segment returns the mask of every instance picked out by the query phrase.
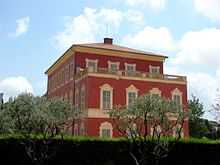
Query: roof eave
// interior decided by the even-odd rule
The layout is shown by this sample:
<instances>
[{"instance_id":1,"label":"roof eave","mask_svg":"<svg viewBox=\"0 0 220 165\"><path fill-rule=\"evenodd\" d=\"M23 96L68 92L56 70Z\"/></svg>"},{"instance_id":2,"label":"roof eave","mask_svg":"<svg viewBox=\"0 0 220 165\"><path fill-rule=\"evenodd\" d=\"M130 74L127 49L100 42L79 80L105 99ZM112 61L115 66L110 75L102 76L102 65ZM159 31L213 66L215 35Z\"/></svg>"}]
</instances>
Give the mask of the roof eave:
<instances>
[{"instance_id":1,"label":"roof eave","mask_svg":"<svg viewBox=\"0 0 220 165\"><path fill-rule=\"evenodd\" d=\"M148 53L150 54L146 53L142 53L127 51L119 50L103 48L95 47L83 45L77 44L79 45L74 45L72 46L84 47L89 48L100 49L113 51L117 51L121 52L130 53L142 55L147 56L145 55L149 56L160 57L165 59L169 57L167 56L166 56L159 54L155 54L151 53L153 54Z\"/></svg>"}]
</instances>

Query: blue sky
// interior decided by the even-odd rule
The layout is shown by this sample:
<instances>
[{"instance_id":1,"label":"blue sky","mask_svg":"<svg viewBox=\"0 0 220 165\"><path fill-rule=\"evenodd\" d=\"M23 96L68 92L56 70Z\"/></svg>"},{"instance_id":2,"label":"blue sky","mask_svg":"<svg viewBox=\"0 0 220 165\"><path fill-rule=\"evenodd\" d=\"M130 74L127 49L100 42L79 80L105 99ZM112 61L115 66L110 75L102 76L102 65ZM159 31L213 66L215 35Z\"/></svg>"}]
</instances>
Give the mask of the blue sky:
<instances>
[{"instance_id":1,"label":"blue sky","mask_svg":"<svg viewBox=\"0 0 220 165\"><path fill-rule=\"evenodd\" d=\"M193 93L201 99L205 104L208 109L213 102L216 95L216 89L220 87L220 0L113 0L109 1L93 0L61 0L37 0L1 0L0 3L0 72L0 91L5 92L5 97L14 96L21 92L32 92L37 95L42 95L46 90L46 77L43 72L73 43L94 42L102 42L103 38L107 36L113 37L115 43L139 49L161 53L169 56L165 66L166 73L171 74L180 74L187 75L188 83L189 96Z\"/></svg>"}]
</instances>

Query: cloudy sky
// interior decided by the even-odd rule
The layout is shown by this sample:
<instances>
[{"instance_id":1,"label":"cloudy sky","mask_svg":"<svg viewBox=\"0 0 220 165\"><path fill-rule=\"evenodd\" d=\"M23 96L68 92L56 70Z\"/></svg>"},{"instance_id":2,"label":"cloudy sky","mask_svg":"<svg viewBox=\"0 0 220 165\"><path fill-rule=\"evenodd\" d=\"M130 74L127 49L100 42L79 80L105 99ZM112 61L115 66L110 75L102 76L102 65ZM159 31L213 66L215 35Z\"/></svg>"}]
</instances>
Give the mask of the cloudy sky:
<instances>
[{"instance_id":1,"label":"cloudy sky","mask_svg":"<svg viewBox=\"0 0 220 165\"><path fill-rule=\"evenodd\" d=\"M220 0L113 0L109 1L99 0L38 0L0 0L0 7L0 92L5 92L5 97L14 96L21 92L32 92L37 95L41 95L45 93L46 89L46 77L43 72L73 43L96 42L102 42L104 36L113 37L115 43L126 46L165 54L170 57L165 64L165 72L168 74L179 74L186 75L188 79L188 95L194 94L202 100L208 109L215 99L216 95L216 91L220 86Z\"/></svg>"}]
</instances>

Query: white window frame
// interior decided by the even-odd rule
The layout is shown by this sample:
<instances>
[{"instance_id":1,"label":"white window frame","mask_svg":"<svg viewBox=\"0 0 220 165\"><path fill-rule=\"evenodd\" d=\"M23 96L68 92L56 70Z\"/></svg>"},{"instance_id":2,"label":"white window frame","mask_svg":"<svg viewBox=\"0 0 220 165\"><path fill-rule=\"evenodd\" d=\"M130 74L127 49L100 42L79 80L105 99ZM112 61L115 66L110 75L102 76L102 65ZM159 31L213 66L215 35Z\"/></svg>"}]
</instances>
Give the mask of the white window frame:
<instances>
[{"instance_id":1,"label":"white window frame","mask_svg":"<svg viewBox=\"0 0 220 165\"><path fill-rule=\"evenodd\" d=\"M98 59L94 60L95 59L87 59L86 57L86 68L87 68L89 72L94 72L95 71L96 72L97 72L98 64ZM92 71L90 70L89 69L89 65L88 67L89 62L91 62L95 63L95 69L96 70Z\"/></svg>"},{"instance_id":2,"label":"white window frame","mask_svg":"<svg viewBox=\"0 0 220 165\"><path fill-rule=\"evenodd\" d=\"M155 133L157 133L155 135L156 137L159 132L161 135L162 129L160 125L157 125L155 129ZM153 136L153 134L154 128L152 126L150 129L150 135Z\"/></svg>"},{"instance_id":3,"label":"white window frame","mask_svg":"<svg viewBox=\"0 0 220 165\"><path fill-rule=\"evenodd\" d=\"M113 107L113 89L109 84L105 84L101 86L100 89L100 106L101 110L107 111L107 109L103 109L103 91L110 91L110 109L114 108Z\"/></svg>"},{"instance_id":4,"label":"white window frame","mask_svg":"<svg viewBox=\"0 0 220 165\"><path fill-rule=\"evenodd\" d=\"M136 96L137 99L138 95L138 91L139 91L133 84L131 85L127 88L126 89L126 105L129 106L129 94L130 92L134 92Z\"/></svg>"},{"instance_id":5,"label":"white window frame","mask_svg":"<svg viewBox=\"0 0 220 165\"><path fill-rule=\"evenodd\" d=\"M137 133L138 130L137 125L136 123L133 123L131 128L127 128L126 131L127 136L130 138L132 137L132 134ZM131 131L132 131L132 132L131 133Z\"/></svg>"},{"instance_id":6,"label":"white window frame","mask_svg":"<svg viewBox=\"0 0 220 165\"><path fill-rule=\"evenodd\" d=\"M100 124L99 131L99 136L102 137L103 137L102 132L103 129L109 129L110 131L110 138L114 137L113 136L113 128L111 123L109 122L104 122Z\"/></svg>"},{"instance_id":7,"label":"white window frame","mask_svg":"<svg viewBox=\"0 0 220 165\"><path fill-rule=\"evenodd\" d=\"M161 90L158 89L160 88L152 88L150 91L150 93L151 95L156 94L160 96L161 96L161 92L162 94Z\"/></svg>"},{"instance_id":8,"label":"white window frame","mask_svg":"<svg viewBox=\"0 0 220 165\"><path fill-rule=\"evenodd\" d=\"M80 98L79 93L79 89L77 88L75 88L75 103L74 103L76 107L76 108L80 109L80 108L79 101L80 103L79 98Z\"/></svg>"},{"instance_id":9,"label":"white window frame","mask_svg":"<svg viewBox=\"0 0 220 165\"><path fill-rule=\"evenodd\" d=\"M182 105L182 92L177 88L176 88L172 91L171 92L173 102L174 100L174 96L176 95L180 96L180 105Z\"/></svg>"},{"instance_id":10,"label":"white window frame","mask_svg":"<svg viewBox=\"0 0 220 165\"><path fill-rule=\"evenodd\" d=\"M133 64L125 63L125 70L129 72L131 71L128 71L127 67L128 69L128 66L130 66L134 67L134 71L131 72L136 72L136 64Z\"/></svg>"},{"instance_id":11,"label":"white window frame","mask_svg":"<svg viewBox=\"0 0 220 165\"><path fill-rule=\"evenodd\" d=\"M160 66L155 66L149 65L149 73L152 74L160 74ZM153 73L152 71L153 69L157 69L158 71L158 73Z\"/></svg>"},{"instance_id":12,"label":"white window frame","mask_svg":"<svg viewBox=\"0 0 220 165\"><path fill-rule=\"evenodd\" d=\"M83 110L86 108L86 90L85 90L85 85L84 84L81 86L81 92L80 92L80 109ZM82 95L82 94L84 94ZM83 95L84 95L84 96ZM82 97L83 96L83 97Z\"/></svg>"},{"instance_id":13,"label":"white window frame","mask_svg":"<svg viewBox=\"0 0 220 165\"><path fill-rule=\"evenodd\" d=\"M180 124L176 125L173 129L173 137L176 137L177 136L176 132L178 128L179 130L181 127L181 125ZM182 125L181 134L180 132L180 137L183 138L184 136L184 130Z\"/></svg>"},{"instance_id":14,"label":"white window frame","mask_svg":"<svg viewBox=\"0 0 220 165\"><path fill-rule=\"evenodd\" d=\"M81 123L80 126L79 134L80 136L84 136L85 134L85 127L84 123Z\"/></svg>"},{"instance_id":15,"label":"white window frame","mask_svg":"<svg viewBox=\"0 0 220 165\"><path fill-rule=\"evenodd\" d=\"M117 70L115 71L118 71L119 70L120 62L116 62L108 61L108 70L110 71L114 71L112 70L111 69L111 65L116 65L117 66Z\"/></svg>"},{"instance_id":16,"label":"white window frame","mask_svg":"<svg viewBox=\"0 0 220 165\"><path fill-rule=\"evenodd\" d=\"M74 126L73 132L74 136L78 136L79 134L78 128L78 124L75 123Z\"/></svg>"}]
</instances>

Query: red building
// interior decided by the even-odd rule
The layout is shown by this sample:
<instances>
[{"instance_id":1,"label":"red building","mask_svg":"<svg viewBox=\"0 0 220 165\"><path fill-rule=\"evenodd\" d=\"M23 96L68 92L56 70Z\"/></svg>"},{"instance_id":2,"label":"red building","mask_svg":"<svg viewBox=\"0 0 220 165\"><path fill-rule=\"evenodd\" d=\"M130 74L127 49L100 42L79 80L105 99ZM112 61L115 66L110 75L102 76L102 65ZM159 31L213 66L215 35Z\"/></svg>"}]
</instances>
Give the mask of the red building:
<instances>
[{"instance_id":1,"label":"red building","mask_svg":"<svg viewBox=\"0 0 220 165\"><path fill-rule=\"evenodd\" d=\"M104 43L78 44L72 46L45 72L48 76L48 85L47 94L49 98L54 97L60 97L68 100L83 111L82 119L73 125L73 133L76 135L101 136L109 136L113 137L118 136L118 132L115 130L107 112L115 105L127 105L133 101L137 97L145 93L157 94L176 101L186 106L187 106L187 84L186 77L183 76L169 75L164 74L163 69L164 60L168 57L152 53L141 51L113 44L113 40L110 38L105 38ZM188 137L188 122L186 119L183 129L183 135Z\"/></svg>"}]
</instances>

